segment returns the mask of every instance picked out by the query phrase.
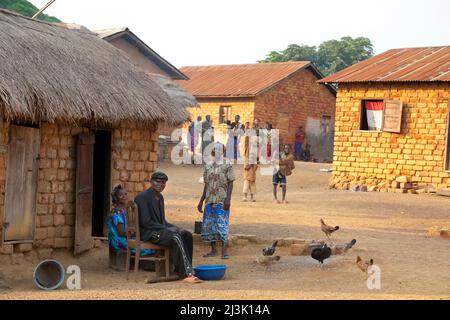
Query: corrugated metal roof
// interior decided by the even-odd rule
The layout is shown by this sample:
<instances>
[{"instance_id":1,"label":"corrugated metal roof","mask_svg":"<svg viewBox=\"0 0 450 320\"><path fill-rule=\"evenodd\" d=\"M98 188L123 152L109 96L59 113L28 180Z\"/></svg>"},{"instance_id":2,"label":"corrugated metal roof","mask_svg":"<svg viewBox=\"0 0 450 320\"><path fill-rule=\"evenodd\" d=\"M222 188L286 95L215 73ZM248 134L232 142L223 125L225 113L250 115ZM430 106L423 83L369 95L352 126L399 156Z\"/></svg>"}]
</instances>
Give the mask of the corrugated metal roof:
<instances>
[{"instance_id":1,"label":"corrugated metal roof","mask_svg":"<svg viewBox=\"0 0 450 320\"><path fill-rule=\"evenodd\" d=\"M191 79L188 81L178 81L176 82L196 97L246 97L253 96L270 87L297 71L310 66L314 69L319 78L321 77L318 71L312 65L309 61L296 61L294 62L270 63L244 64L234 65L198 66L183 67L179 69Z\"/></svg>"},{"instance_id":2,"label":"corrugated metal roof","mask_svg":"<svg viewBox=\"0 0 450 320\"><path fill-rule=\"evenodd\" d=\"M439 47L408 48L404 49L392 49L340 71L332 75L319 80L320 83L326 82L330 83L335 82L417 82L450 81L450 46L443 46Z\"/></svg>"}]
</instances>

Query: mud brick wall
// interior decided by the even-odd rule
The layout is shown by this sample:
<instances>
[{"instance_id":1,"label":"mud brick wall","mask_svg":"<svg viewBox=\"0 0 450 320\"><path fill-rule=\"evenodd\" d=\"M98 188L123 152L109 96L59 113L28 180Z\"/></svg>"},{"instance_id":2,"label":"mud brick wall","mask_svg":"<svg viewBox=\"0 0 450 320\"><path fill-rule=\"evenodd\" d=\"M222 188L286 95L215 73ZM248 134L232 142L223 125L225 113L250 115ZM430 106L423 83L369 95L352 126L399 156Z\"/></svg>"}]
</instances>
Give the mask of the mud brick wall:
<instances>
[{"instance_id":1,"label":"mud brick wall","mask_svg":"<svg viewBox=\"0 0 450 320\"><path fill-rule=\"evenodd\" d=\"M157 131L157 125L146 129L132 129L133 125L124 125L113 130L112 149L112 187L121 184L125 187L128 193L129 199L133 199L139 193L149 187L148 181L152 173L156 170L158 155L158 139L159 135Z\"/></svg>"},{"instance_id":2,"label":"mud brick wall","mask_svg":"<svg viewBox=\"0 0 450 320\"><path fill-rule=\"evenodd\" d=\"M450 173L445 170L445 162L446 138L448 127L448 106L450 95L450 84L427 83L423 84L410 84L340 84L340 89L337 96L336 109L333 173L332 179L354 176L363 177L385 181L388 186L396 177L405 175L411 177L413 182L420 184L430 184L437 188L446 188L450 183ZM363 99L375 99L398 100L403 102L401 133L376 132L359 130L360 114ZM341 189L344 184L340 184L334 188Z\"/></svg>"},{"instance_id":3,"label":"mud brick wall","mask_svg":"<svg viewBox=\"0 0 450 320\"><path fill-rule=\"evenodd\" d=\"M320 154L321 158L327 156L331 160L333 148L333 137L332 132L326 133L319 132L314 128L314 124L319 124L323 116L331 116L331 121L330 128L333 128L336 98L325 85L317 83L317 78L310 70L306 69L293 74L276 85L267 91L258 95L255 101L255 117L259 118L262 123L271 122L275 129L280 129L280 143L293 145L295 141L295 132L300 125L303 125L307 134L306 141L312 145L311 150L313 154ZM288 124L283 126L279 123L281 111L289 115ZM327 150L323 150L323 145L328 145Z\"/></svg>"},{"instance_id":4,"label":"mud brick wall","mask_svg":"<svg viewBox=\"0 0 450 320\"><path fill-rule=\"evenodd\" d=\"M76 136L80 133L89 131L89 128L80 128L59 124L42 123L40 131L41 139L39 158L39 168L37 192L36 225L34 247L51 248L72 248L74 243L75 213L76 160Z\"/></svg>"},{"instance_id":5,"label":"mud brick wall","mask_svg":"<svg viewBox=\"0 0 450 320\"><path fill-rule=\"evenodd\" d=\"M36 216L33 248L72 248L74 244L75 222L76 209L75 205L76 171L76 136L83 132L89 132L88 128L71 127L63 124L56 124L42 123L40 131L41 142L39 156L39 171L38 175ZM157 125L144 129L131 129L139 126L131 124L125 124L112 130L112 186L119 184L124 185L128 192L130 200L150 185L147 180L156 168L158 145ZM4 210L7 155L9 124L5 122L0 122L0 221L4 220ZM5 253L12 253L12 245L7 246ZM31 250L31 246L24 246L24 250Z\"/></svg>"}]
</instances>

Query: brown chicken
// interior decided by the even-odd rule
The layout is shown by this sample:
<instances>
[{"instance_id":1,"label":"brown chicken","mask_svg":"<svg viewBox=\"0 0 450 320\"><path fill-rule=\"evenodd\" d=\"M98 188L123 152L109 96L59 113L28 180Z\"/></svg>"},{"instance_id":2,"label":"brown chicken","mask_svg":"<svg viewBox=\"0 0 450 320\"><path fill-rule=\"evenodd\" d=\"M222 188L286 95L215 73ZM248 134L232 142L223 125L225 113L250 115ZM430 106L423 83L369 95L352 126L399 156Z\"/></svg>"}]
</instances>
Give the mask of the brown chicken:
<instances>
[{"instance_id":1,"label":"brown chicken","mask_svg":"<svg viewBox=\"0 0 450 320\"><path fill-rule=\"evenodd\" d=\"M266 270L275 262L280 260L280 256L262 256L253 261L255 263L265 267L265 271Z\"/></svg>"},{"instance_id":2,"label":"brown chicken","mask_svg":"<svg viewBox=\"0 0 450 320\"><path fill-rule=\"evenodd\" d=\"M325 223L323 219L320 219L321 225L321 230L324 232L328 239L330 239L330 235L334 232L338 230L339 230L339 226L334 226L336 227L330 226L326 224Z\"/></svg>"},{"instance_id":3,"label":"brown chicken","mask_svg":"<svg viewBox=\"0 0 450 320\"><path fill-rule=\"evenodd\" d=\"M363 272L367 275L367 271L369 267L369 266L373 265L373 259L368 260L370 261L365 261L359 256L357 256L356 263L357 267Z\"/></svg>"},{"instance_id":4,"label":"brown chicken","mask_svg":"<svg viewBox=\"0 0 450 320\"><path fill-rule=\"evenodd\" d=\"M343 244L337 244L331 247L332 249L332 254L342 254L346 252L353 247L356 243L356 239L352 239L349 243Z\"/></svg>"}]
</instances>

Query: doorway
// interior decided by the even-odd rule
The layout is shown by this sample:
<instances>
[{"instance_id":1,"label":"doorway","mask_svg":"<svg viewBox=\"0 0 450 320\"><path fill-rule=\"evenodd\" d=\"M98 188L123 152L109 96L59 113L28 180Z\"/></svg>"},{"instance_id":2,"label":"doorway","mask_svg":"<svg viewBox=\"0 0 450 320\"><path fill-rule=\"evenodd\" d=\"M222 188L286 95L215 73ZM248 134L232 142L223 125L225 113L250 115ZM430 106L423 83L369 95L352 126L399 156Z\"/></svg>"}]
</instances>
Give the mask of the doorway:
<instances>
[{"instance_id":1,"label":"doorway","mask_svg":"<svg viewBox=\"0 0 450 320\"><path fill-rule=\"evenodd\" d=\"M92 236L97 237L107 237L107 232L106 219L111 207L111 152L112 154L111 145L111 131L103 130L98 130L94 131L95 139L94 147L93 176L92 227Z\"/></svg>"}]
</instances>

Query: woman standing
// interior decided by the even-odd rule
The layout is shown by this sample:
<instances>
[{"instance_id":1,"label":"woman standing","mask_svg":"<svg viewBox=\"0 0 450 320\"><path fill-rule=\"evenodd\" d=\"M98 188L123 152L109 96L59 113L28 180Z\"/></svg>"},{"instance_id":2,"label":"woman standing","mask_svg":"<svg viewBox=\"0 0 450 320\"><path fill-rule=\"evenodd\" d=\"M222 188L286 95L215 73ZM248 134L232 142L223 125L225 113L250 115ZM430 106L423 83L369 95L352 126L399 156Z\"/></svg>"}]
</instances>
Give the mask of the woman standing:
<instances>
[{"instance_id":1,"label":"woman standing","mask_svg":"<svg viewBox=\"0 0 450 320\"><path fill-rule=\"evenodd\" d=\"M205 204L202 227L202 239L211 243L211 251L203 257L208 257L217 256L217 251L216 242L222 242L222 259L228 259L227 246L229 226L230 203L233 187L233 182L235 179L232 165L224 161L223 157L225 150L224 145L218 142L214 144L214 148L212 152L213 162L205 166L204 175L204 187L202 195L197 207L199 212L203 212L203 204Z\"/></svg>"}]
</instances>

